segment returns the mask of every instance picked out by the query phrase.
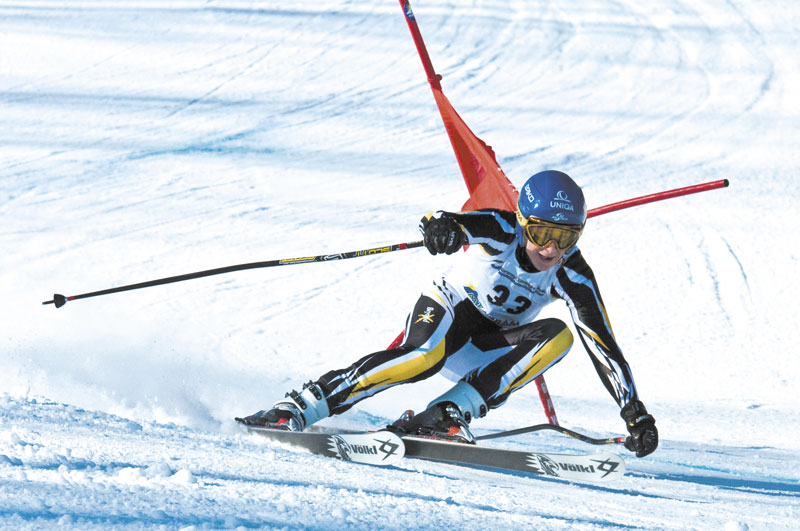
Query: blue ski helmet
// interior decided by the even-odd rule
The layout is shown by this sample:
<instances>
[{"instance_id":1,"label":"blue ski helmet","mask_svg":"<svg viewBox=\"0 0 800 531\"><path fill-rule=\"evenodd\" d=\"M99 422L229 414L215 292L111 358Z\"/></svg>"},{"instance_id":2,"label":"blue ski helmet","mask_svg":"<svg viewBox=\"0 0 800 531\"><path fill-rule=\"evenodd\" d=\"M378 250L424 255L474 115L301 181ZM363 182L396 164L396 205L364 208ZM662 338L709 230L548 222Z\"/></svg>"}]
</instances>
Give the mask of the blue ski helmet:
<instances>
[{"instance_id":1,"label":"blue ski helmet","mask_svg":"<svg viewBox=\"0 0 800 531\"><path fill-rule=\"evenodd\" d=\"M558 224L584 226L587 218L587 209L582 190L566 173L554 170L547 170L535 174L526 181L520 192L517 205L519 212L524 219L534 218ZM526 239L521 225L517 222L517 234L519 243L524 246Z\"/></svg>"}]
</instances>

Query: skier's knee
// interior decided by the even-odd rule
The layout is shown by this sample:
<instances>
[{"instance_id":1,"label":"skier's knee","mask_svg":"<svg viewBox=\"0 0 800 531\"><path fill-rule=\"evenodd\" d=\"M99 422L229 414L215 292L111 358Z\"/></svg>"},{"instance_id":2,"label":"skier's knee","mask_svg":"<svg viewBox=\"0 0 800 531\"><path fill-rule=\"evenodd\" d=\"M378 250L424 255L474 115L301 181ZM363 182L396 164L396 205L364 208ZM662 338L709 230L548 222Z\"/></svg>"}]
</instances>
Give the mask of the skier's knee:
<instances>
[{"instance_id":1,"label":"skier's knee","mask_svg":"<svg viewBox=\"0 0 800 531\"><path fill-rule=\"evenodd\" d=\"M519 342L530 341L538 342L551 340L566 332L565 336L568 336L569 346L573 343L573 337L566 324L558 318L545 318L523 326L523 330L519 338Z\"/></svg>"},{"instance_id":2,"label":"skier's knee","mask_svg":"<svg viewBox=\"0 0 800 531\"><path fill-rule=\"evenodd\" d=\"M568 333L570 338L572 338L572 335L567 326L564 322L559 319L553 318L547 318L541 320L545 335L553 338L565 331Z\"/></svg>"}]
</instances>

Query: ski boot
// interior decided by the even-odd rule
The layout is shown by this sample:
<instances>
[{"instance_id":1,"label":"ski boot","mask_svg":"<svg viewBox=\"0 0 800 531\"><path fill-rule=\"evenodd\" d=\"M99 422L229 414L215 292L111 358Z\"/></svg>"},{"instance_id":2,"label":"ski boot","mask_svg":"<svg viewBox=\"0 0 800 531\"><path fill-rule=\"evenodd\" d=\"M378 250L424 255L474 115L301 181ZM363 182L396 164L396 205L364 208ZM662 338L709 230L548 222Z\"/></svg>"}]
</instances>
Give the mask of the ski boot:
<instances>
[{"instance_id":1,"label":"ski boot","mask_svg":"<svg viewBox=\"0 0 800 531\"><path fill-rule=\"evenodd\" d=\"M396 421L386 428L391 431L471 444L475 443L474 437L469 428L469 423L472 418L485 416L487 409L486 403L477 391L464 381L460 381L450 390L433 401L426 410L416 415L411 410L407 411Z\"/></svg>"},{"instance_id":2,"label":"ski boot","mask_svg":"<svg viewBox=\"0 0 800 531\"><path fill-rule=\"evenodd\" d=\"M417 435L430 438L470 444L474 444L474 437L470 431L468 424L459 410L452 402L435 404L416 415L410 410L403 413L400 418L387 427L387 430L400 434Z\"/></svg>"},{"instance_id":3,"label":"ski boot","mask_svg":"<svg viewBox=\"0 0 800 531\"><path fill-rule=\"evenodd\" d=\"M262 410L252 415L242 418L238 418L234 420L249 426L263 426L269 428L290 431L301 431L317 421L330 416L329 407L318 385L311 382L307 382L300 393L294 391L287 393L285 399L278 401L268 410Z\"/></svg>"}]
</instances>

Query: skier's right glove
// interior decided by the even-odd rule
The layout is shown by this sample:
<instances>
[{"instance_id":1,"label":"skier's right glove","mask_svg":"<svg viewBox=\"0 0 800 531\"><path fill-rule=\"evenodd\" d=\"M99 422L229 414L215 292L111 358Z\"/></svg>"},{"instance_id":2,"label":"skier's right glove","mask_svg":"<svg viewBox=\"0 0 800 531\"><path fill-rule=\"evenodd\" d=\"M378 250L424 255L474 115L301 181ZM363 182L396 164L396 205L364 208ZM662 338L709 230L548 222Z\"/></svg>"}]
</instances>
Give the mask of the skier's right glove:
<instances>
[{"instance_id":1,"label":"skier's right glove","mask_svg":"<svg viewBox=\"0 0 800 531\"><path fill-rule=\"evenodd\" d=\"M650 454L655 451L658 445L658 433L653 416L648 414L645 407L641 401L633 401L624 406L621 411L621 416L625 422L629 432L630 436L626 439L625 446L630 452L635 452L637 457L643 457Z\"/></svg>"},{"instance_id":2,"label":"skier's right glove","mask_svg":"<svg viewBox=\"0 0 800 531\"><path fill-rule=\"evenodd\" d=\"M432 213L425 216L420 220L420 231L422 232L425 246L431 254L435 255L441 253L452 254L459 250L462 246L467 244L467 237L459 223L443 211L439 217L433 217Z\"/></svg>"}]
</instances>

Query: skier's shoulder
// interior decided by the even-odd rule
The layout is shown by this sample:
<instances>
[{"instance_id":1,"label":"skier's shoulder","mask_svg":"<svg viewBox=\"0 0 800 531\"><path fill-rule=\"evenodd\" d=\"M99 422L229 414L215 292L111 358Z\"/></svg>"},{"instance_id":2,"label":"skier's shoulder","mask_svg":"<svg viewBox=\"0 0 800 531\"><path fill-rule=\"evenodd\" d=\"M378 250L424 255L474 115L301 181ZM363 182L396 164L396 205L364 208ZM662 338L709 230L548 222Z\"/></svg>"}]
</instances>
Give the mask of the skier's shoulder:
<instances>
[{"instance_id":1,"label":"skier's shoulder","mask_svg":"<svg viewBox=\"0 0 800 531\"><path fill-rule=\"evenodd\" d=\"M556 278L558 283L562 285L565 289L574 284L588 285L596 290L596 283L595 276L593 271L580 249L576 246L566 254L562 262L557 271Z\"/></svg>"},{"instance_id":2,"label":"skier's shoulder","mask_svg":"<svg viewBox=\"0 0 800 531\"><path fill-rule=\"evenodd\" d=\"M587 270L591 270L583 254L577 245L565 254L560 268L580 272Z\"/></svg>"}]
</instances>

